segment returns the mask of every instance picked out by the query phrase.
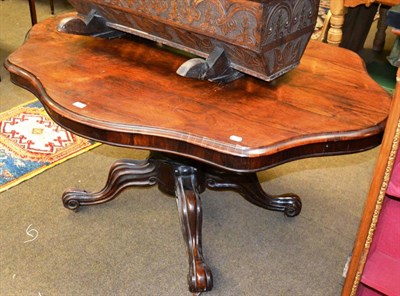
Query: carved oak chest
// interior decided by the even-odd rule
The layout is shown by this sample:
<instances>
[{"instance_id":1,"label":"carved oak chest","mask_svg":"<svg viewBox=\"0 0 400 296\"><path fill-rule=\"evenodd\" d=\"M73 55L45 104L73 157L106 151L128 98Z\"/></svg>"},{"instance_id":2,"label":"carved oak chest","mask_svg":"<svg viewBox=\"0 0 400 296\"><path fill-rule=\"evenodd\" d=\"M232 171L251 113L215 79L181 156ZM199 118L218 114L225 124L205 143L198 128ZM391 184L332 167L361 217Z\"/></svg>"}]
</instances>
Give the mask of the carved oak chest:
<instances>
[{"instance_id":1,"label":"carved oak chest","mask_svg":"<svg viewBox=\"0 0 400 296\"><path fill-rule=\"evenodd\" d=\"M141 36L196 55L206 59L216 48L222 49L231 68L267 81L271 81L289 71L298 65L315 26L319 4L319 0L68 0L88 24L93 15L101 19L107 27Z\"/></svg>"}]
</instances>

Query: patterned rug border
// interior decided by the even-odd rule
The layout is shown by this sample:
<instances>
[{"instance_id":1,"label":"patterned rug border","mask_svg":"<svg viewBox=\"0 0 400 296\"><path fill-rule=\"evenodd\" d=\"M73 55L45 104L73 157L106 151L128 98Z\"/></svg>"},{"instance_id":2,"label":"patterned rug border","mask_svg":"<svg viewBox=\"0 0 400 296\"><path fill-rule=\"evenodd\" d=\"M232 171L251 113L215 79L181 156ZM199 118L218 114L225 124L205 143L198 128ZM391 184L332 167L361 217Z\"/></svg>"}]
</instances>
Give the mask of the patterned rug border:
<instances>
[{"instance_id":1,"label":"patterned rug border","mask_svg":"<svg viewBox=\"0 0 400 296\"><path fill-rule=\"evenodd\" d=\"M42 173L47 170L52 168L68 160L77 156L93 149L101 145L102 143L96 142L83 149L77 151L63 158L48 165L45 165L41 167L31 171L28 173L2 185L0 185L0 193L5 191L13 187ZM36 102L41 102L37 99L33 99L24 103L22 103L10 109L0 113L1 114L17 109Z\"/></svg>"}]
</instances>

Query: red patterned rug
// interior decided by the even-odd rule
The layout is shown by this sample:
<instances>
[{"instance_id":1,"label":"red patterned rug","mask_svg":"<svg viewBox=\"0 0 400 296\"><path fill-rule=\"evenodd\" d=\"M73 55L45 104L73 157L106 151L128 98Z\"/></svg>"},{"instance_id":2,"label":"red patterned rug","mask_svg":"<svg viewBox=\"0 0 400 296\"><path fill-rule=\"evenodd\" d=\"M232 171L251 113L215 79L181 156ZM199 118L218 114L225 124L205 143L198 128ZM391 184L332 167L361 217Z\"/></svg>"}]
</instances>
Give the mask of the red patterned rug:
<instances>
[{"instance_id":1,"label":"red patterned rug","mask_svg":"<svg viewBox=\"0 0 400 296\"><path fill-rule=\"evenodd\" d=\"M77 136L62 128L52 121L39 101L35 100L7 111L0 114L0 192L8 189L66 160L98 146L100 144Z\"/></svg>"}]
</instances>

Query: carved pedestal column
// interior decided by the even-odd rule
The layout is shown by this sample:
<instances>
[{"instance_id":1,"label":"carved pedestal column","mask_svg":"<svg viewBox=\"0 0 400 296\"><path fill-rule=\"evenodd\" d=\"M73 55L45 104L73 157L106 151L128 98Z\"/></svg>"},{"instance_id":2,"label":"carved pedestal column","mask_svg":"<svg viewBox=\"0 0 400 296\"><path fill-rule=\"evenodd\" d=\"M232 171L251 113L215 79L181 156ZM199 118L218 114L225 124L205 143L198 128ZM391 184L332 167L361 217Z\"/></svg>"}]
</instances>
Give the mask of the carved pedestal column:
<instances>
[{"instance_id":1,"label":"carved pedestal column","mask_svg":"<svg viewBox=\"0 0 400 296\"><path fill-rule=\"evenodd\" d=\"M105 187L98 192L90 193L83 190L72 189L65 192L62 198L65 207L72 210L77 211L82 206L94 205L110 201L125 188L131 186L149 186L157 184L161 192L177 197L178 210L183 237L187 247L189 267L188 279L189 291L194 292L202 292L211 290L213 285L212 274L210 269L204 261L202 250L202 212L200 194L207 188L221 190L232 190L238 192L248 201L258 206L271 210L284 212L288 216L292 217L298 215L301 210L301 200L296 194L286 194L274 196L268 194L263 191L255 173L241 173L229 172L186 159L158 154L153 154L146 160L139 161L124 159L115 162L111 167Z\"/></svg>"}]
</instances>

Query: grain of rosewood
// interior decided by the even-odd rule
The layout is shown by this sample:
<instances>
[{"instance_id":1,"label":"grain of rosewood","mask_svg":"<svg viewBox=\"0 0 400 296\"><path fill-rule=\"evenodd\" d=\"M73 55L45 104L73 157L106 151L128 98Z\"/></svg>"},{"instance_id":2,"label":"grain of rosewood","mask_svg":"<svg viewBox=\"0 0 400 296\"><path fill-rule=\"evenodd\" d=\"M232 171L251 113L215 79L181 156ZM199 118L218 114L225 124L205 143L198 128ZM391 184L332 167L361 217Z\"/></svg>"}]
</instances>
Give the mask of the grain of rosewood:
<instances>
[{"instance_id":1,"label":"grain of rosewood","mask_svg":"<svg viewBox=\"0 0 400 296\"><path fill-rule=\"evenodd\" d=\"M140 148L177 154L166 159L153 153L147 161L118 160L112 167L105 187L98 192L90 193L80 190L69 190L64 193L63 200L65 206L71 209L110 201L123 189L129 186L146 186L158 184L161 191L176 196L182 229L189 256L189 289L194 292L209 291L212 287L212 273L203 258L202 249L200 193L206 188L237 191L254 204L268 209L284 211L287 216L296 216L301 211L301 200L294 194L271 196L263 191L254 172L297 158L313 156L355 152L379 145L390 101L389 96L369 78L360 59L353 53L318 43L310 43L300 67L271 84L248 76L224 86L176 76L175 71L185 58L142 41L121 39L107 40L57 33L55 29L59 19L50 19L34 27L27 42L6 60L6 67L10 71L13 82L28 89L38 96L48 112L56 122L78 134L114 145ZM214 166L222 167L235 172L218 169ZM204 162L214 164L207 167Z\"/></svg>"},{"instance_id":2,"label":"grain of rosewood","mask_svg":"<svg viewBox=\"0 0 400 296\"><path fill-rule=\"evenodd\" d=\"M8 58L5 65L11 73L13 82L31 91L39 98L55 121L78 134L103 142L115 145L140 148L177 154L238 172L254 172L292 160L305 157L349 153L368 149L380 143L390 103L390 97L366 73L364 64L357 55L349 51L320 43L310 42L299 67L270 84L248 76L226 85L221 85L181 77L175 74L176 69L187 59L172 52L142 41L121 39L110 40L59 33L55 29L60 19L54 18L34 26L26 43ZM76 107L76 102L85 104L85 108Z\"/></svg>"}]
</instances>

